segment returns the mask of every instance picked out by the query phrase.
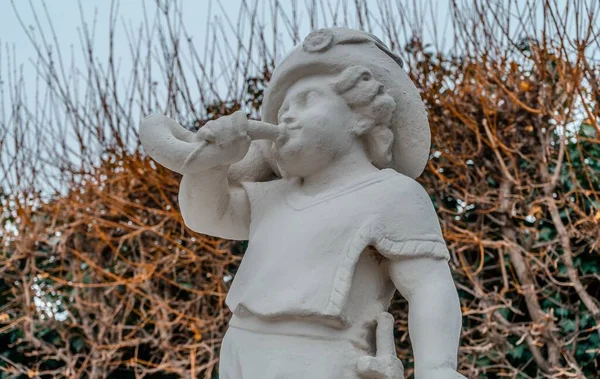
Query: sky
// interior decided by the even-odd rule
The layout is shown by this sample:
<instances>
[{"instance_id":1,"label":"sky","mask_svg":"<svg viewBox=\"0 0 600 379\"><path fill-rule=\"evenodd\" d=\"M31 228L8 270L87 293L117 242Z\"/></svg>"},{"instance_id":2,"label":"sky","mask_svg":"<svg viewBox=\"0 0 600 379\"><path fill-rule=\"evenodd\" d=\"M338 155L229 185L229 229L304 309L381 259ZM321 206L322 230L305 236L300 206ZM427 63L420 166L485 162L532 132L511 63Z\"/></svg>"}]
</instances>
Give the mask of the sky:
<instances>
[{"instance_id":1,"label":"sky","mask_svg":"<svg viewBox=\"0 0 600 379\"><path fill-rule=\"evenodd\" d=\"M27 78L36 74L32 64L27 64L29 60L35 58L35 51L23 27L35 32L42 30L49 43L58 45L63 55L67 55L74 51L75 66L83 58L79 52L82 17L91 26L95 17L95 51L98 56L108 55L109 22L112 0L0 0L0 42L4 51L8 50L14 51L16 63L23 63ZM234 40L235 34L230 24L235 24L237 14L244 0L176 0L182 9L183 20L199 51L206 51L204 44L208 26L220 25ZM126 26L132 26L134 30L144 21L144 11L152 19L156 8L154 0L119 0L115 2L118 9L118 18L116 35L121 36ZM125 59L129 57L129 49L126 38L118 38L115 42L116 55ZM280 5L287 14L291 13L292 3L297 3L298 9L303 10L310 1L300 0L281 0ZM433 1L433 11L442 16L448 12L448 0ZM274 0L261 0L262 5L259 16L269 20L269 6ZM305 28L299 32L301 38L310 32L308 17L301 14L300 18ZM288 49L293 45L283 32L278 37ZM52 21L52 26L56 35L56 41L52 40L45 10ZM371 9L377 9L378 0L364 0ZM331 1L331 3L345 3L349 7L354 7L354 0ZM42 28L37 25L35 12ZM250 4L257 0L245 0ZM317 25L320 27L329 25Z\"/></svg>"},{"instance_id":2,"label":"sky","mask_svg":"<svg viewBox=\"0 0 600 379\"><path fill-rule=\"evenodd\" d=\"M79 49L82 23L82 19L88 23L88 27L95 30L94 47L96 55L100 57L108 56L111 3L118 7L115 47L116 55L125 65L130 58L128 42L123 31L128 27L135 31L144 21L145 12L151 21L155 17L156 0L50 0L0 0L0 43L2 51L0 58L6 60L7 50L14 54L14 62L21 64L27 79L26 86L33 86L34 81L29 79L37 75L34 66L28 61L35 58L35 51L25 31L27 29L40 37L40 29L49 44L57 45L63 56L70 56L73 50L73 65L79 66L84 58ZM208 49L205 45L208 29L215 27L222 29L224 34L231 36L231 40L235 40L235 27L237 15L243 3L252 4L257 1L260 5L257 17L263 19L268 25L271 7L276 0L157 0L161 3L177 4L182 8L183 22L192 38L198 51L206 53ZM407 14L414 15L419 14L427 18L424 23L428 25L436 25L438 42L449 47L452 42L450 33L449 0L425 0L421 1L403 0L382 1L378 0L362 0L374 13L383 4L399 4ZM297 4L303 29L299 32L301 39L310 32L308 18L305 9L313 2L317 4L324 3L340 9L343 5L349 8L354 8L355 0L279 0L279 5L285 13L290 14L294 4ZM285 49L289 50L293 45L284 31L277 38ZM432 40L434 31L426 28L423 32L425 40ZM470 0L457 0L458 4L468 11ZM525 0L513 0L516 9L524 6ZM52 39L48 18L52 21L52 27L56 35L56 40ZM318 19L320 23L317 27L332 26ZM285 30L284 23L280 18L280 31ZM561 5L570 0L557 0L557 4ZM279 59L286 51L279 51ZM431 23L430 18L436 18L437 22ZM249 35L249 30L244 30L243 34ZM328 10L320 9L322 14ZM123 72L130 72L124 67ZM265 30L268 36L269 30Z\"/></svg>"},{"instance_id":3,"label":"sky","mask_svg":"<svg viewBox=\"0 0 600 379\"><path fill-rule=\"evenodd\" d=\"M0 0L0 43L2 51L0 58L6 60L6 51L10 51L12 59L25 70L26 86L33 86L36 72L30 60L36 57L33 45L30 41L25 30L32 32L40 37L40 29L49 44L57 45L63 56L72 56L74 66L80 65L84 58L80 51L80 42L82 19L88 23L88 27L95 30L94 49L98 57L108 56L109 21L112 3L118 8L115 47L116 57L122 59L125 65L130 57L128 42L125 37L125 28L137 29L144 21L145 12L151 21L155 17L156 0ZM183 23L191 36L198 51L205 53L209 50L205 44L208 30L215 27L222 29L224 34L229 35L231 40L235 40L235 27L237 15L243 3L252 4L257 1L260 5L257 17L263 19L267 25L270 18L270 8L276 0L158 0L161 4L166 2L179 5L182 10ZM439 42L445 45L451 45L452 36L449 32L449 0L414 1L410 0L393 0L388 2L379 0L361 0L374 12L384 3L399 4L409 14L420 14L428 18L435 18L438 22L425 21L426 25L434 24L438 27L437 34ZM327 1L301 0L279 0L279 5L288 15L296 3L304 29L299 32L301 38L310 32L308 19L305 10L313 1L317 4L324 3L340 8L342 4L349 8L354 8L355 0L331 0ZM289 50L293 45L284 31L277 38L285 49ZM434 31L427 29L423 31L425 40L432 40ZM469 0L457 0L458 5L468 9ZM525 0L513 0L516 9L523 6ZM52 21L52 28L56 35L56 40L52 39L48 18ZM559 6L570 0L556 0ZM284 56L285 51L278 51L278 57ZM316 20L322 23L317 27L330 26L324 24L322 20ZM249 35L249 30L244 30L242 34ZM415 4L422 9L413 9ZM280 31L286 28L281 24ZM123 72L130 72L124 67ZM267 36L270 30L265 30Z\"/></svg>"},{"instance_id":4,"label":"sky","mask_svg":"<svg viewBox=\"0 0 600 379\"><path fill-rule=\"evenodd\" d=\"M94 31L94 50L97 57L105 57L109 56L109 38L111 7L112 0L0 0L0 41L4 51L9 50L14 53L16 64L22 64L26 78L32 78L36 73L34 66L30 61L36 57L35 49L23 27L34 33L42 30L49 43L58 47L62 55L70 57L72 51L74 66L83 67L84 57L80 50L83 19L87 23L89 28ZM207 24L215 21L214 17L221 15L224 11L228 13L236 13L243 0L232 0L220 1L225 6L221 9L216 1L208 0L183 0L178 2L182 7L183 21L194 38L199 51L205 51L203 36L207 34ZM144 14L147 14L150 20L154 20L156 8L154 0L120 0L113 2L117 8L116 38L114 47L115 55L126 66L131 57L127 40L124 33L126 28L136 30L144 21ZM52 26L57 40L52 39L48 17L52 22ZM27 80L26 85L33 86L33 80ZM131 72L124 67L122 72ZM44 11L48 12L47 18Z\"/></svg>"},{"instance_id":5,"label":"sky","mask_svg":"<svg viewBox=\"0 0 600 379\"><path fill-rule=\"evenodd\" d=\"M111 0L0 0L0 40L5 44L15 44L17 54L25 59L34 55L29 43L16 15L15 9L27 27L36 25L31 5L39 14L39 18L43 25L47 26L43 13L45 4L49 16L54 22L54 28L60 45L65 48L78 43L77 29L81 26L81 16L91 22L96 12L99 21L97 27L97 36L100 48L108 36L108 22ZM234 19L244 0L176 0L183 8L183 21L189 28L192 35L201 39L206 33L206 24L225 13ZM130 23L135 26L143 22L144 5L148 14L152 14L155 4L155 0L120 0L115 2L118 7L120 22ZM297 0L280 0L280 6L286 11L291 11L293 3L297 3L299 10L303 8L311 1ZM433 0L434 12L442 14L448 11L448 0ZM370 8L375 9L380 0L363 0ZM269 11L268 6L273 0L261 1L264 5L262 9L263 15ZM342 2L353 8L354 0L342 0ZM246 3L252 3L256 0L246 0ZM309 33L308 27L304 32ZM340 2L337 0L330 3Z\"/></svg>"},{"instance_id":6,"label":"sky","mask_svg":"<svg viewBox=\"0 0 600 379\"><path fill-rule=\"evenodd\" d=\"M35 53L22 27L16 14L18 13L26 27L35 27L35 19L31 6L38 12L38 17L44 27L48 26L44 16L44 3L53 24L59 44L63 50L67 50L70 46L79 44L79 38L77 30L81 27L82 18L91 23L97 17L96 36L98 54L106 53L108 37L111 0L0 0L0 38L4 44L16 44L16 53L22 60L33 57ZM191 27L192 34L198 37L202 36L206 31L205 26L209 20L209 7L214 15L219 13L218 4L211 0L184 0L178 2L182 5L184 22ZM155 8L155 0L121 0L114 3L118 7L119 21L118 28L122 30L124 24L130 24L136 27L144 21L144 11L151 16ZM230 12L239 8L242 0L229 0L221 2L227 5L225 10ZM127 47L125 41L117 41L118 49L122 50L125 55Z\"/></svg>"}]
</instances>

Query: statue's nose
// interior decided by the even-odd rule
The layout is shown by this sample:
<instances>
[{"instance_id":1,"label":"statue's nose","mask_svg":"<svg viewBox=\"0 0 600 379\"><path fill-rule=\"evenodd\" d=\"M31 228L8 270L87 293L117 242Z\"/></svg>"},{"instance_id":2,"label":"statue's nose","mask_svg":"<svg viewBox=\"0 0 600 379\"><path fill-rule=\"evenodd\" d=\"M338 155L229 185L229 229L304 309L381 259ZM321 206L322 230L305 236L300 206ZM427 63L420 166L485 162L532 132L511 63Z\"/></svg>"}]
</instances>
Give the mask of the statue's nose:
<instances>
[{"instance_id":1,"label":"statue's nose","mask_svg":"<svg viewBox=\"0 0 600 379\"><path fill-rule=\"evenodd\" d=\"M297 114L297 109L296 111L297 106L295 103L291 103L284 107L281 112L278 120L280 124L291 124L295 122L297 118L296 116Z\"/></svg>"}]
</instances>

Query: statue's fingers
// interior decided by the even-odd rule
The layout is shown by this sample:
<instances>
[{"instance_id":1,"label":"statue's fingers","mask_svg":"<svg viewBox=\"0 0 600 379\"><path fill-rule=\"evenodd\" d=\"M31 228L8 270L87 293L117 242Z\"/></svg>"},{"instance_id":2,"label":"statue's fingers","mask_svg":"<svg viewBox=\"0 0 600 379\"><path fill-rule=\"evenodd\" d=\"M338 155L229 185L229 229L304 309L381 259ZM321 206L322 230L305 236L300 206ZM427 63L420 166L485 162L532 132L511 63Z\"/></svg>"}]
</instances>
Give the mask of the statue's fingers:
<instances>
[{"instance_id":1,"label":"statue's fingers","mask_svg":"<svg viewBox=\"0 0 600 379\"><path fill-rule=\"evenodd\" d=\"M248 135L248 120L246 115L245 112L241 111L236 111L230 116L234 125L236 126L236 130L240 133L245 136Z\"/></svg>"},{"instance_id":2,"label":"statue's fingers","mask_svg":"<svg viewBox=\"0 0 600 379\"><path fill-rule=\"evenodd\" d=\"M199 129L196 133L196 140L200 140L198 139L205 140L211 142L215 142L216 138L213 132L210 128L206 127L204 127Z\"/></svg>"},{"instance_id":3,"label":"statue's fingers","mask_svg":"<svg viewBox=\"0 0 600 379\"><path fill-rule=\"evenodd\" d=\"M382 360L375 357L367 356L358 358L357 367L358 374L366 379L388 379L386 373L386 364Z\"/></svg>"},{"instance_id":4,"label":"statue's fingers","mask_svg":"<svg viewBox=\"0 0 600 379\"><path fill-rule=\"evenodd\" d=\"M396 356L396 353L394 337L394 318L390 313L386 312L382 312L377 318L376 339L376 349L377 347L376 356L387 356L389 355Z\"/></svg>"}]
</instances>

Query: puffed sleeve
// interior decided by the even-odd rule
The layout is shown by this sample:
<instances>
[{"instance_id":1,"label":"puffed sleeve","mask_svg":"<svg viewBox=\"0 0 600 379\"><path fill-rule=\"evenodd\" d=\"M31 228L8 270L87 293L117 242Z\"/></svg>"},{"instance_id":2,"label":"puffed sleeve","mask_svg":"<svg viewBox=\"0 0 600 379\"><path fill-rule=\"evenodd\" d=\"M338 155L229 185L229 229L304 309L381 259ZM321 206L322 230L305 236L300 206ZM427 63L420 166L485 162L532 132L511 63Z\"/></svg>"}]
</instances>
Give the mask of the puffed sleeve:
<instances>
[{"instance_id":1,"label":"puffed sleeve","mask_svg":"<svg viewBox=\"0 0 600 379\"><path fill-rule=\"evenodd\" d=\"M449 260L449 253L442 234L438 218L432 203L425 189L417 182L407 177L403 177L401 181L397 181L387 192L386 200L375 218L372 230L372 238L373 244L380 254L389 259L397 259L415 257L426 257Z\"/></svg>"}]
</instances>

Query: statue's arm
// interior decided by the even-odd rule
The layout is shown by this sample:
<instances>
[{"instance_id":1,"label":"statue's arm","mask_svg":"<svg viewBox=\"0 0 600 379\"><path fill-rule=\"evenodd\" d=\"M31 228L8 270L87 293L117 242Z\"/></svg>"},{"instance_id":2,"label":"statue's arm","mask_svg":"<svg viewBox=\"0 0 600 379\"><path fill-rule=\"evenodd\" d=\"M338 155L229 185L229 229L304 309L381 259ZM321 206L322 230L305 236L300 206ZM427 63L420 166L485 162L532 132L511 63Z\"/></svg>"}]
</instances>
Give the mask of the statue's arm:
<instances>
[{"instance_id":1,"label":"statue's arm","mask_svg":"<svg viewBox=\"0 0 600 379\"><path fill-rule=\"evenodd\" d=\"M239 183L268 180L274 173L264 154L270 149L270 141L260 141L279 138L281 131L277 126L257 121L248 120L243 112L239 111L209 122L195 134L186 130L175 121L163 115L157 114L146 117L140 125L140 140L148 154L160 164L183 175L179 193L180 208L185 224L194 231L227 239L248 240L250 218L250 208L249 199L244 189Z\"/></svg>"},{"instance_id":2,"label":"statue's arm","mask_svg":"<svg viewBox=\"0 0 600 379\"><path fill-rule=\"evenodd\" d=\"M424 257L390 260L390 277L401 294L409 303L409 331L415 359L415 378L440 379L465 378L456 372L457 364L457 355L461 326L461 313L458 295L448 264L445 260Z\"/></svg>"},{"instance_id":3,"label":"statue's arm","mask_svg":"<svg viewBox=\"0 0 600 379\"><path fill-rule=\"evenodd\" d=\"M235 240L248 240L250 217L250 206L248 196L242 186L228 182L228 166L215 168L199 173L184 174L180 185L179 196L179 203L184 222L191 229L197 232L223 238Z\"/></svg>"}]
</instances>

